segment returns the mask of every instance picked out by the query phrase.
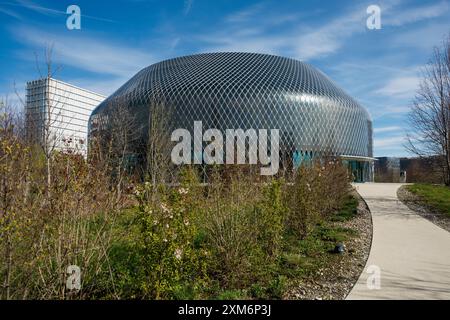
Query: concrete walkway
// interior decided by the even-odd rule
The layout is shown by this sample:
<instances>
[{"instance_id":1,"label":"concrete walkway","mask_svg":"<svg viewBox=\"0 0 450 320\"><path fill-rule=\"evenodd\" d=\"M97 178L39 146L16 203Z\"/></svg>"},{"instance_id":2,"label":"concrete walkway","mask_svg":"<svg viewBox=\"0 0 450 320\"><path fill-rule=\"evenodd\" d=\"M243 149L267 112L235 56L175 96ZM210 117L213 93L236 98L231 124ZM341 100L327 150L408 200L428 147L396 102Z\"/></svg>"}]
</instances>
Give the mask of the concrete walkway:
<instances>
[{"instance_id":1,"label":"concrete walkway","mask_svg":"<svg viewBox=\"0 0 450 320\"><path fill-rule=\"evenodd\" d=\"M372 213L373 225L373 235L372 246L368 261L362 274L347 299L450 299L450 233L428 221L410 210L398 200L396 193L401 184L365 183L367 184L355 184L356 189L366 201ZM376 290L376 272L378 266L380 273L380 288ZM368 276L371 289L367 285Z\"/></svg>"}]
</instances>

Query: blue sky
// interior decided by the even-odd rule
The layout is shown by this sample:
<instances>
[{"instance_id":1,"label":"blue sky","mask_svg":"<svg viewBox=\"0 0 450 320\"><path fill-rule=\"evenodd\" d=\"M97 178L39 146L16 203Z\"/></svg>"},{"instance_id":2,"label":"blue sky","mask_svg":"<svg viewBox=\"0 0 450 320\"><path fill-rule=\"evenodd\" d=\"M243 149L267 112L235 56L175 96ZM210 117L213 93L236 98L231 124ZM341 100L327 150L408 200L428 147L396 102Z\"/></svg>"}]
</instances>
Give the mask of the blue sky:
<instances>
[{"instance_id":1,"label":"blue sky","mask_svg":"<svg viewBox=\"0 0 450 320\"><path fill-rule=\"evenodd\" d=\"M26 81L39 77L35 61L35 51L42 60L45 45L54 44L54 63L62 66L55 78L107 95L110 94L142 68L164 59L187 54L216 51L241 51L270 53L307 61L321 70L369 110L374 123L374 156L403 156L407 154L403 147L407 113L420 79L420 70L430 57L432 50L450 30L450 0L424 1L403 0L383 1L313 1L301 0L289 1L185 0L83 1L77 0L59 1L0 0L0 94L14 100L14 81L22 93ZM66 8L74 3L81 8L81 30L67 30L66 25ZM382 30L366 29L367 8L371 3L381 7Z\"/></svg>"}]
</instances>

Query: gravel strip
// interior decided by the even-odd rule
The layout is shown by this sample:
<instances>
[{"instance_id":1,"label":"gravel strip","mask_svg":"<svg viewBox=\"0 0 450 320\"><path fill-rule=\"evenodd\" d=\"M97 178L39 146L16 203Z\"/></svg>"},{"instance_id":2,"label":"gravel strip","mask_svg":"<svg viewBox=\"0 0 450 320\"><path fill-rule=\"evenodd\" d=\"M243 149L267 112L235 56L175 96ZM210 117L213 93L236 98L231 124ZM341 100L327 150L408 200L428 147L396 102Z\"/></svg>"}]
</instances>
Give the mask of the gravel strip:
<instances>
[{"instance_id":1,"label":"gravel strip","mask_svg":"<svg viewBox=\"0 0 450 320\"><path fill-rule=\"evenodd\" d=\"M430 207L417 195L407 190L406 186L401 186L397 192L397 197L410 209L431 222L436 225L450 232L450 219L441 213Z\"/></svg>"},{"instance_id":2,"label":"gravel strip","mask_svg":"<svg viewBox=\"0 0 450 320\"><path fill-rule=\"evenodd\" d=\"M357 236L351 238L344 244L346 248L345 252L341 254L330 254L330 260L325 268L318 270L317 276L304 279L293 289L287 294L286 299L317 300L341 300L346 298L357 281L364 268L369 255L372 239L372 221L370 212L366 204L356 191L355 193L359 200L358 213L355 217L348 221L342 222L334 222L338 226L352 229L358 232Z\"/></svg>"}]
</instances>

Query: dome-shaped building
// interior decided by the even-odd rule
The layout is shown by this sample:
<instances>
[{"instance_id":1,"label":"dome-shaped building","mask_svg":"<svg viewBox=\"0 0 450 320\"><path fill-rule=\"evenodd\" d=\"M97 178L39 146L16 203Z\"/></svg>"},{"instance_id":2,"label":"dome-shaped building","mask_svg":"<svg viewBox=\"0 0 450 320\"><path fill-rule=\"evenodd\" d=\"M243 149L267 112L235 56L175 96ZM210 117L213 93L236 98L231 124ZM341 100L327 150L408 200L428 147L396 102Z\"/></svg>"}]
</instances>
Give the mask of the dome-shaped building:
<instances>
[{"instance_id":1,"label":"dome-shaped building","mask_svg":"<svg viewBox=\"0 0 450 320\"><path fill-rule=\"evenodd\" d=\"M296 154L300 160L317 156L325 153L340 157L349 164L356 181L372 181L372 122L367 111L322 73L309 64L292 59L266 54L222 52L198 54L166 60L152 65L140 71L93 111L90 121L90 134L105 130L112 130L105 115L119 105L123 105L141 121L141 144L145 145L152 102L164 100L164 105L171 107L170 122L173 128L184 128L192 131L194 121L202 121L204 129L215 128L224 131L229 128L254 129L280 129L280 145L289 158ZM146 147L139 147L136 152L145 153Z\"/></svg>"}]
</instances>

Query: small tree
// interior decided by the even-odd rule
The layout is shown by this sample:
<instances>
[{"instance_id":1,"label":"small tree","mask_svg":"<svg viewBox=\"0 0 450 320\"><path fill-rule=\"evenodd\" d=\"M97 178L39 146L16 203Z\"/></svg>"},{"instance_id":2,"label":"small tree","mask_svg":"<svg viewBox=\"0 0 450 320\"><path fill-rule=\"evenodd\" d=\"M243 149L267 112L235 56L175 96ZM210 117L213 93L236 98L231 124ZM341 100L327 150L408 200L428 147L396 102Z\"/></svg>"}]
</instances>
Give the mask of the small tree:
<instances>
[{"instance_id":1,"label":"small tree","mask_svg":"<svg viewBox=\"0 0 450 320\"><path fill-rule=\"evenodd\" d=\"M422 80L409 115L409 123L413 132L408 134L407 150L421 157L437 156L441 158L440 167L443 176L443 180L446 185L450 185L450 35L443 42L441 47L435 47L433 53L432 57L429 62L423 70Z\"/></svg>"},{"instance_id":2,"label":"small tree","mask_svg":"<svg viewBox=\"0 0 450 320\"><path fill-rule=\"evenodd\" d=\"M99 143L101 144L103 153L108 159L107 160L112 171L111 173L115 186L118 199L122 196L122 189L132 171L136 169L135 166L139 160L135 158L140 150L146 148L141 138L145 125L139 121L139 116L130 110L126 102L122 99L116 99L109 103L107 107L106 118L107 123L105 128L101 128L96 138L100 139Z\"/></svg>"},{"instance_id":3,"label":"small tree","mask_svg":"<svg viewBox=\"0 0 450 320\"><path fill-rule=\"evenodd\" d=\"M41 64L38 54L35 52L36 67L41 81L45 82L44 98L44 113L40 113L40 105L38 110L33 110L27 106L27 102L23 101L16 89L16 94L25 110L26 134L30 142L39 146L45 158L46 167L47 201L51 197L50 193L52 181L52 163L54 154L58 147L60 147L63 140L63 128L55 129L63 125L62 118L63 116L62 111L65 107L67 96L64 94L57 93L58 88L52 88L51 85L54 75L61 69L61 66L54 66L53 61L53 45L51 44L46 46L44 53L44 57L45 73L41 69ZM64 124L66 125L73 119L65 119Z\"/></svg>"},{"instance_id":4,"label":"small tree","mask_svg":"<svg viewBox=\"0 0 450 320\"><path fill-rule=\"evenodd\" d=\"M171 132L170 117L171 116L169 107L163 101L152 101L150 107L147 153L147 176L154 188L161 183L167 183L170 175L170 148L171 144L170 137Z\"/></svg>"}]
</instances>

